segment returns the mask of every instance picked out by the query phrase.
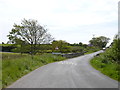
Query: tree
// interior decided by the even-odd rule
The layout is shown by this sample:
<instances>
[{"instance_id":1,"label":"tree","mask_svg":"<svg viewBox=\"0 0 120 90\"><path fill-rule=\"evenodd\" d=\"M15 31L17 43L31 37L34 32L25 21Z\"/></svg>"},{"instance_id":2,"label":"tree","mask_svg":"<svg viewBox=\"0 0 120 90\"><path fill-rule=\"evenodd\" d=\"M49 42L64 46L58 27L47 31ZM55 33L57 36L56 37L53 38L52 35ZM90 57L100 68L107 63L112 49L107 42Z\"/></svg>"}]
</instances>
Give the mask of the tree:
<instances>
[{"instance_id":1,"label":"tree","mask_svg":"<svg viewBox=\"0 0 120 90\"><path fill-rule=\"evenodd\" d=\"M22 54L23 53L29 52L29 44L28 44L24 41L19 39L15 39L15 44L13 44L13 46L17 47L11 50L14 52L18 52Z\"/></svg>"},{"instance_id":2,"label":"tree","mask_svg":"<svg viewBox=\"0 0 120 90\"><path fill-rule=\"evenodd\" d=\"M79 46L82 46L84 44L81 42L79 42Z\"/></svg>"},{"instance_id":3,"label":"tree","mask_svg":"<svg viewBox=\"0 0 120 90\"><path fill-rule=\"evenodd\" d=\"M106 50L104 54L104 56L105 58L104 57L105 61L110 61L115 62L119 64L120 64L120 39L119 35L116 35L113 41L111 46L108 48ZM107 58L107 59L106 60L106 58ZM119 68L120 68L120 67L119 66Z\"/></svg>"},{"instance_id":4,"label":"tree","mask_svg":"<svg viewBox=\"0 0 120 90\"><path fill-rule=\"evenodd\" d=\"M84 49L79 46L74 46L70 49L73 49L71 51L74 53L79 53L83 51L83 50Z\"/></svg>"},{"instance_id":5,"label":"tree","mask_svg":"<svg viewBox=\"0 0 120 90\"><path fill-rule=\"evenodd\" d=\"M53 40L52 36L48 33L47 32L48 30L44 27L40 25L39 24L37 20L28 19L30 20L23 19L21 23L21 25L14 24L13 27L14 27L9 34L8 37L10 41L11 42L15 44L16 42L17 44L16 40L23 41L30 46L30 51L31 55L32 55L36 54L38 50L37 46L41 44L51 43L49 42Z\"/></svg>"},{"instance_id":6,"label":"tree","mask_svg":"<svg viewBox=\"0 0 120 90\"><path fill-rule=\"evenodd\" d=\"M87 48L88 45L86 44L81 45L85 48Z\"/></svg>"},{"instance_id":7,"label":"tree","mask_svg":"<svg viewBox=\"0 0 120 90\"><path fill-rule=\"evenodd\" d=\"M114 60L118 62L120 65L120 35L118 34L116 35L115 36L115 37L113 41L113 44L111 48L111 53L113 54L111 54L114 58Z\"/></svg>"},{"instance_id":8,"label":"tree","mask_svg":"<svg viewBox=\"0 0 120 90\"><path fill-rule=\"evenodd\" d=\"M55 41L55 39L52 43L52 49L53 51L62 52L68 52L70 50L67 50L71 48L69 46L68 48L68 43L65 41L61 40Z\"/></svg>"},{"instance_id":9,"label":"tree","mask_svg":"<svg viewBox=\"0 0 120 90\"><path fill-rule=\"evenodd\" d=\"M105 47L108 42L109 42L110 38L108 38L104 36L99 36L101 37L91 38L93 39L89 41L90 44L96 47L103 48Z\"/></svg>"},{"instance_id":10,"label":"tree","mask_svg":"<svg viewBox=\"0 0 120 90\"><path fill-rule=\"evenodd\" d=\"M2 44L5 44L3 41Z\"/></svg>"}]
</instances>

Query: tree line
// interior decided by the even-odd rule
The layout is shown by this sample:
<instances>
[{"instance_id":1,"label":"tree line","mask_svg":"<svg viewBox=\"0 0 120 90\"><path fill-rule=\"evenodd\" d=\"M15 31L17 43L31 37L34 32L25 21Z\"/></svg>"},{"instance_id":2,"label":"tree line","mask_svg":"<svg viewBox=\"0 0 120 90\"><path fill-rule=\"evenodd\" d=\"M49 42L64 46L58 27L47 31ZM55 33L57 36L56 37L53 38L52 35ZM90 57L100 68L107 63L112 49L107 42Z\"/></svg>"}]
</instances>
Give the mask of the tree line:
<instances>
[{"instance_id":1,"label":"tree line","mask_svg":"<svg viewBox=\"0 0 120 90\"><path fill-rule=\"evenodd\" d=\"M22 53L26 52L32 55L34 55L45 50L47 50L49 52L59 52L63 53L76 52L82 52L83 50L92 49L90 50L100 49L104 48L109 41L110 39L104 36L96 37L95 37L90 40L88 45L81 42L77 44L78 43L71 44L63 40L55 40L45 27L45 26L40 25L37 20L29 19L28 20L24 19L22 20L20 25L14 24L12 29L7 36L9 40L8 43L12 44L17 48L15 48L12 50L18 52Z\"/></svg>"}]
</instances>

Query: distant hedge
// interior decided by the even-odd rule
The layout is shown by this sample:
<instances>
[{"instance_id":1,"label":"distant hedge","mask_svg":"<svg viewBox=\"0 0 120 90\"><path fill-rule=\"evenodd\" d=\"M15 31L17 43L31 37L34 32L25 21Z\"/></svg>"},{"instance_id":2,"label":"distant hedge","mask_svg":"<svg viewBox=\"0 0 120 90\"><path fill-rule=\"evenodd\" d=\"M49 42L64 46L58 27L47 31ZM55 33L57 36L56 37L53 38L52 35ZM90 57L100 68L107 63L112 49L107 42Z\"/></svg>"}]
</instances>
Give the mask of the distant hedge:
<instances>
[{"instance_id":1,"label":"distant hedge","mask_svg":"<svg viewBox=\"0 0 120 90\"><path fill-rule=\"evenodd\" d=\"M0 49L0 51L5 52L12 52L12 48L13 49L17 47L13 46L13 44L0 44L1 51Z\"/></svg>"}]
</instances>

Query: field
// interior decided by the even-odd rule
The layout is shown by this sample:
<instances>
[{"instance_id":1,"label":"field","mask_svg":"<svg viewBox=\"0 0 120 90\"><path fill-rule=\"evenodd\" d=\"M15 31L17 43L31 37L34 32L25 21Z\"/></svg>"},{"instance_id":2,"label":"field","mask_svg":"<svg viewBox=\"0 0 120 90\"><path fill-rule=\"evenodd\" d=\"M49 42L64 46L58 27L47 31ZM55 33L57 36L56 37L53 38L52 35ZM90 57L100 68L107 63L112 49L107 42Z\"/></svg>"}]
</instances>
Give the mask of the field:
<instances>
[{"instance_id":1,"label":"field","mask_svg":"<svg viewBox=\"0 0 120 90\"><path fill-rule=\"evenodd\" d=\"M15 81L23 76L28 73L46 64L58 61L64 60L65 58L60 56L56 56L51 54L49 54L35 55L33 59L32 59L30 55L24 54L22 55L18 53L2 53L2 87L4 88L11 84Z\"/></svg>"}]
</instances>

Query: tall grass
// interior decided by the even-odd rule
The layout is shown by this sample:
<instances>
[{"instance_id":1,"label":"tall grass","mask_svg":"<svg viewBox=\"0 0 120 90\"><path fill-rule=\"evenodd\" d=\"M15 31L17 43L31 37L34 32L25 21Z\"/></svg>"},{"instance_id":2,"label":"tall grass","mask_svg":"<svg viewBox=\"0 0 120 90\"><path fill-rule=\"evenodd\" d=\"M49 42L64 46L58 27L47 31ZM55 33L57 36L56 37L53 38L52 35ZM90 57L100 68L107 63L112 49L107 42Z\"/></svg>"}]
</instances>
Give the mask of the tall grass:
<instances>
[{"instance_id":1,"label":"tall grass","mask_svg":"<svg viewBox=\"0 0 120 90\"><path fill-rule=\"evenodd\" d=\"M2 89L2 54L0 52L0 90Z\"/></svg>"},{"instance_id":2,"label":"tall grass","mask_svg":"<svg viewBox=\"0 0 120 90\"><path fill-rule=\"evenodd\" d=\"M60 56L56 56L51 54L47 54L39 55L34 56L34 59L31 59L31 56L27 55L24 55L12 53L3 53L2 68L2 86L3 88L11 84L15 81L20 78L24 75L36 69L36 68L40 68L39 67L52 62L64 60L65 58Z\"/></svg>"},{"instance_id":3,"label":"tall grass","mask_svg":"<svg viewBox=\"0 0 120 90\"><path fill-rule=\"evenodd\" d=\"M99 70L106 75L107 75L112 78L116 80L120 81L120 39L117 35L116 37L113 41L113 42L110 47L111 48L109 48L103 53L98 57L95 57L95 58L91 60L91 64L94 65L92 66Z\"/></svg>"},{"instance_id":4,"label":"tall grass","mask_svg":"<svg viewBox=\"0 0 120 90\"><path fill-rule=\"evenodd\" d=\"M28 55L29 54L25 54L15 53L9 53L1 52L2 56L2 60L11 60L15 59L22 58Z\"/></svg>"},{"instance_id":5,"label":"tall grass","mask_svg":"<svg viewBox=\"0 0 120 90\"><path fill-rule=\"evenodd\" d=\"M120 74L119 76L119 69L118 65L119 67L118 63L117 63L113 61L107 60L107 58L103 56L105 54L103 53L98 57L93 58L90 62L93 67L100 71L104 74L112 78L113 79L120 81L119 78Z\"/></svg>"}]
</instances>

